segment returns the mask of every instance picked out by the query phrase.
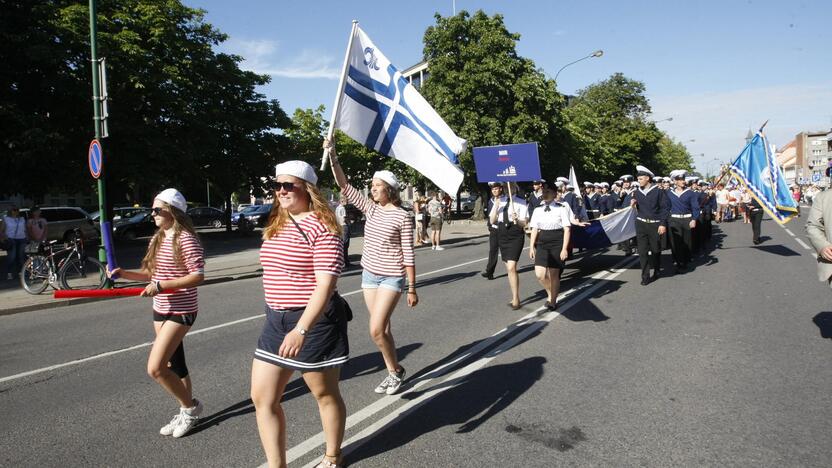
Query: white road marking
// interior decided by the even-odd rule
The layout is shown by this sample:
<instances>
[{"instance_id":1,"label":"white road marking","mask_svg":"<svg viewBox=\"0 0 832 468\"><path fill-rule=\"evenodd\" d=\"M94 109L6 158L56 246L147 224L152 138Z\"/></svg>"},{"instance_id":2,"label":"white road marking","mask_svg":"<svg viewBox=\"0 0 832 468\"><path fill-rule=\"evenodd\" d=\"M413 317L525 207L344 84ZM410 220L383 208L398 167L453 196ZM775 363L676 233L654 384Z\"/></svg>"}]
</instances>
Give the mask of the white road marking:
<instances>
[{"instance_id":1,"label":"white road marking","mask_svg":"<svg viewBox=\"0 0 832 468\"><path fill-rule=\"evenodd\" d=\"M812 250L812 248L804 242L804 241L797 237L795 237L795 239L804 249L808 250Z\"/></svg>"},{"instance_id":2,"label":"white road marking","mask_svg":"<svg viewBox=\"0 0 832 468\"><path fill-rule=\"evenodd\" d=\"M795 234L787 228L784 227L784 229L787 233L793 237L795 237Z\"/></svg>"},{"instance_id":3,"label":"white road marking","mask_svg":"<svg viewBox=\"0 0 832 468\"><path fill-rule=\"evenodd\" d=\"M465 352L464 354L446 363L408 385L407 391L402 394L386 396L347 417L345 431L380 412L395 403L402 401L402 396L429 384L444 375L448 369L490 347L520 326L531 324L529 327L477 360L447 378L445 382L469 374L485 365L502 352L509 349L543 326L543 322L549 322L561 313L538 314L546 309L541 307L522 317ZM627 258L610 269L601 271L590 277L583 283L558 295L558 304L579 292L574 300L560 306L562 311L567 310L603 285L603 280L609 280L626 271L626 267L635 262L638 258ZM412 407L424 402L447 388L427 392L411 402L399 408L390 415L374 423L363 431L344 442L345 453L356 448L347 446L386 425L391 419L399 416ZM321 432L287 450L287 463L290 463L318 448L324 443L324 434ZM318 464L317 460L307 465L311 467ZM260 468L268 467L264 463Z\"/></svg>"},{"instance_id":4,"label":"white road marking","mask_svg":"<svg viewBox=\"0 0 832 468\"><path fill-rule=\"evenodd\" d=\"M5 377L0 378L0 384L10 381L66 367L104 358L152 346L153 342L147 342L107 352L106 352L83 358L28 371ZM241 319L191 331L186 336L191 336L231 326L265 317L265 314L259 314ZM474 260L431 271L419 274L417 274L417 278L427 276L487 260L487 257ZM362 289L343 293L342 296L349 296L360 293Z\"/></svg>"}]
</instances>

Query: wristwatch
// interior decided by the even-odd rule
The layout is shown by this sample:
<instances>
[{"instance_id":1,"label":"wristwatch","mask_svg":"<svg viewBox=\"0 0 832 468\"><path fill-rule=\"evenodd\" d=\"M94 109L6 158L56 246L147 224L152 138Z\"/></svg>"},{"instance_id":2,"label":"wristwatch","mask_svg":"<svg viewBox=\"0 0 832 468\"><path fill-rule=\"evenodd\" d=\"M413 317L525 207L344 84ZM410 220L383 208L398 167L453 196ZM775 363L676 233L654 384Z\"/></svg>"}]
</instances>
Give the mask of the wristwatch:
<instances>
[{"instance_id":1,"label":"wristwatch","mask_svg":"<svg viewBox=\"0 0 832 468\"><path fill-rule=\"evenodd\" d=\"M295 330L302 336L306 336L307 332L307 330L302 327L298 325Z\"/></svg>"}]
</instances>

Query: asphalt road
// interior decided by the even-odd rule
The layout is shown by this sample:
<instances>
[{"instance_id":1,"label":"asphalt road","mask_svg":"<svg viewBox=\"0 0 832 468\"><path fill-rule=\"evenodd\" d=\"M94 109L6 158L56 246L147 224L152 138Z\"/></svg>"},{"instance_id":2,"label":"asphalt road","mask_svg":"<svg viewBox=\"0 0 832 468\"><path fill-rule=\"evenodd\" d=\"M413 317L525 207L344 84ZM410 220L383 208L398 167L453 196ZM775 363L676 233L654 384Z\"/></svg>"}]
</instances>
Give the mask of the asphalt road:
<instances>
[{"instance_id":1,"label":"asphalt road","mask_svg":"<svg viewBox=\"0 0 832 468\"><path fill-rule=\"evenodd\" d=\"M699 258L693 271L640 286L636 260L615 250L579 255L567 268L559 313L540 313L543 297L525 256L521 277L523 310L508 309L508 285L500 266L494 282L481 278L487 238L459 241L442 252L418 250L420 305L412 310L401 304L394 316L394 333L409 379L401 395L380 397L371 391L384 376L381 357L367 335L367 319L359 289L360 271L350 271L338 282L357 315L350 325L351 362L343 369L342 389L350 415L344 451L351 466L827 466L832 459L831 396L832 311L827 304L832 291L815 280L813 253L770 219L763 222L764 244L752 248L750 226L733 223L718 228L712 250ZM252 353L263 322L262 281L251 279L201 287L200 315L185 344L196 396L206 402L206 417L192 433L180 440L158 436L158 429L174 415L178 404L144 373L152 333L149 303L139 297L0 317L0 466L258 466L265 462L248 393ZM292 467L315 463L323 453L316 405L301 381L292 381L284 399ZM788 229L802 238L802 219Z\"/></svg>"}]
</instances>

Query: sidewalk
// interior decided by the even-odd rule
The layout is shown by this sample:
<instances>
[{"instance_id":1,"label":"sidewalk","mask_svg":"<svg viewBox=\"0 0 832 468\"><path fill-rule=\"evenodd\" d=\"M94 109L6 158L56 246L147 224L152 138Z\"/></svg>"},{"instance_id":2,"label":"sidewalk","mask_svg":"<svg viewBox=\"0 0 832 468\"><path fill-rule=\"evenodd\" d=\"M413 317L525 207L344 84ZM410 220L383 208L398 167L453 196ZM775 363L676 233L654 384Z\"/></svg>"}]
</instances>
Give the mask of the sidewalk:
<instances>
[{"instance_id":1,"label":"sidewalk","mask_svg":"<svg viewBox=\"0 0 832 468\"><path fill-rule=\"evenodd\" d=\"M263 273L259 263L259 230L251 237L242 237L236 232L228 233L222 232L200 233L205 249L206 261L205 284L211 284L258 277ZM40 295L32 295L23 290L18 281L11 281L3 279L0 282L0 315L8 315L24 312L112 299L108 298L81 298L56 300L52 298L53 289L49 288ZM454 220L451 225L445 224L442 231L442 240L447 240L471 238L488 235L484 221ZM120 266L130 269L137 269L149 239L140 239L134 243L124 246L118 245L116 249ZM358 264L363 246L363 235L358 235L351 238L350 251L350 259L353 264ZM130 283L119 282L119 287ZM0 262L5 262L4 256L0 256ZM419 251L427 247L418 247Z\"/></svg>"}]
</instances>

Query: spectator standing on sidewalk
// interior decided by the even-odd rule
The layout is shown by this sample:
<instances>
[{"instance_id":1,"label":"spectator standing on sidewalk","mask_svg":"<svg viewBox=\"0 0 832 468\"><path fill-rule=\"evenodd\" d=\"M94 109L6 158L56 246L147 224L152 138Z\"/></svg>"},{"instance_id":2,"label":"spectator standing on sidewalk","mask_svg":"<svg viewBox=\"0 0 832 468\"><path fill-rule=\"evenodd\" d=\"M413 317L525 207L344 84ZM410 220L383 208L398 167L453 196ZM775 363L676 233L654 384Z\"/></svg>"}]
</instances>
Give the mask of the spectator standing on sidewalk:
<instances>
[{"instance_id":1,"label":"spectator standing on sidewalk","mask_svg":"<svg viewBox=\"0 0 832 468\"><path fill-rule=\"evenodd\" d=\"M371 192L372 200L366 198L350 185L339 163L334 144L327 140L323 146L329 156L334 178L349 201L363 212L366 218L364 241L361 264L364 269L361 287L370 316L369 333L382 355L388 374L375 389L375 393L391 395L398 391L405 377L405 370L399 363L391 326L392 314L401 297L407 277L407 305L414 308L418 303L416 288L415 257L413 247L413 222L407 211L400 207L399 182L391 171L378 171L373 175Z\"/></svg>"},{"instance_id":2,"label":"spectator standing on sidewalk","mask_svg":"<svg viewBox=\"0 0 832 468\"><path fill-rule=\"evenodd\" d=\"M48 236L48 221L44 218L41 217L41 211L39 207L33 207L30 211L31 218L27 221L27 231L30 242L39 244L46 241Z\"/></svg>"},{"instance_id":3,"label":"spectator standing on sidewalk","mask_svg":"<svg viewBox=\"0 0 832 468\"><path fill-rule=\"evenodd\" d=\"M441 201L439 193L435 192L427 204L427 210L430 217L431 239L432 250L444 251L444 248L440 246L442 225L445 214L445 204Z\"/></svg>"},{"instance_id":4,"label":"spectator standing on sidewalk","mask_svg":"<svg viewBox=\"0 0 832 468\"><path fill-rule=\"evenodd\" d=\"M190 217L186 214L187 206L184 196L175 189L169 188L159 193L153 201L152 210L153 219L158 229L151 240L139 271L131 271L118 268L106 273L111 277L117 275L124 279L134 281L149 281L141 295L147 297L153 297L153 321L155 337L147 362L147 374L179 402L180 409L170 422L160 429L160 434L177 438L182 436L192 429L203 410L203 403L193 397L192 385L184 354L183 339L194 323L198 312L197 286L204 281L204 264L203 249L196 234Z\"/></svg>"},{"instance_id":5,"label":"spectator standing on sidewalk","mask_svg":"<svg viewBox=\"0 0 832 468\"><path fill-rule=\"evenodd\" d=\"M426 227L427 227L426 207L427 199L423 196L418 196L414 202L413 206L416 231L415 246L420 246L427 241Z\"/></svg>"},{"instance_id":6,"label":"spectator standing on sidewalk","mask_svg":"<svg viewBox=\"0 0 832 468\"><path fill-rule=\"evenodd\" d=\"M27 240L26 225L26 221L20 214L18 206L11 206L7 214L2 219L3 229L0 229L1 238L8 247L6 261L4 268L5 273L3 279L13 280L17 278L24 261L24 251Z\"/></svg>"},{"instance_id":7,"label":"spectator standing on sidewalk","mask_svg":"<svg viewBox=\"0 0 832 468\"><path fill-rule=\"evenodd\" d=\"M442 200L444 207L443 211L444 215L444 220L447 224L451 224L452 218L451 214L452 210L453 199L447 193L443 192Z\"/></svg>"},{"instance_id":8,"label":"spectator standing on sidewalk","mask_svg":"<svg viewBox=\"0 0 832 468\"><path fill-rule=\"evenodd\" d=\"M335 210L335 214L339 225L342 231L343 256L344 262L344 269L348 269L352 266L349 260L349 253L348 253L351 235L350 236L349 224L347 217L346 206L348 202L347 198L341 194L338 205Z\"/></svg>"},{"instance_id":9,"label":"spectator standing on sidewalk","mask_svg":"<svg viewBox=\"0 0 832 468\"><path fill-rule=\"evenodd\" d=\"M826 223L832 223L832 191L827 190L813 195L813 199L805 229L812 245L816 251L818 256L817 261L818 263L817 268L818 280L826 283L832 288L832 230L825 227Z\"/></svg>"}]
</instances>

